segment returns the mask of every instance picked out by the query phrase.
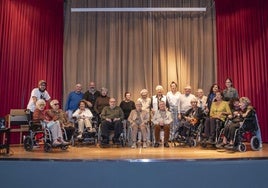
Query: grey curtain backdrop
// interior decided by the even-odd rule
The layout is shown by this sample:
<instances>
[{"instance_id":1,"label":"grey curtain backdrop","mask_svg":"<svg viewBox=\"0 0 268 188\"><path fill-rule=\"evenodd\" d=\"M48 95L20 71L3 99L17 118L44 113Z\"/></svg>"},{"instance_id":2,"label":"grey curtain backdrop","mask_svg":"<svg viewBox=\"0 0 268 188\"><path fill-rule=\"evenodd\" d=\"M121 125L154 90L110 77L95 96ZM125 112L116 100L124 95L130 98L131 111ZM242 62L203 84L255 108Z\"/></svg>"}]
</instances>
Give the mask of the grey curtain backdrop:
<instances>
[{"instance_id":1,"label":"grey curtain backdrop","mask_svg":"<svg viewBox=\"0 0 268 188\"><path fill-rule=\"evenodd\" d=\"M120 102L123 98L126 91L131 92L134 102L140 95L140 90L144 88L148 89L152 96L155 92L155 86L161 84L168 92L170 82L174 81L178 83L178 87L179 91L183 92L183 88L188 84L192 86L194 94L197 88L203 88L207 95L210 87L216 80L216 53L215 20L215 10L213 0L169 0L165 1L161 0L67 0L65 4L64 55L64 101L69 92L72 91L76 83L82 83L84 93L88 88L89 81L95 81L97 88L106 87L109 89L109 96L114 97ZM71 12L71 8L79 8L140 7L207 7L207 12L103 12L99 13L93 12Z\"/></svg>"}]
</instances>

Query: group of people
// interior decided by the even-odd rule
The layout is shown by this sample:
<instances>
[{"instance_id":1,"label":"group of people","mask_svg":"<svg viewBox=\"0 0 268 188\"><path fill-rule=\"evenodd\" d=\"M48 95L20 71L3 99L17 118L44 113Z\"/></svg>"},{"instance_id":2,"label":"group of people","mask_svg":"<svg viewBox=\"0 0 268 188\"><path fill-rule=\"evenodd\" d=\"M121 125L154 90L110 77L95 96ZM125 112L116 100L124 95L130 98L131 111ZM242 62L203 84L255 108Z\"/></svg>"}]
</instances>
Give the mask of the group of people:
<instances>
[{"instance_id":1,"label":"group of people","mask_svg":"<svg viewBox=\"0 0 268 188\"><path fill-rule=\"evenodd\" d=\"M173 140L177 130L181 129L182 136L185 132L184 127L195 126L199 123L201 119L205 119L204 126L203 139L207 142L211 143L215 142L216 125L219 120L223 122L228 118L230 121L224 132L224 139L220 146L227 145L231 147L233 143L234 130L238 127L238 123L255 113L254 109L250 104L250 100L245 97L239 98L237 90L232 85L232 80L228 77L225 82L226 87L222 92L217 84L212 84L209 95L205 96L202 89L198 89L195 95L191 93L193 89L189 85L185 87L183 93L178 91L176 82L171 82L169 91L164 95L164 88L160 85L156 86L154 95L151 98L147 89L141 89L140 96L135 103L131 98L131 92L125 92L125 98L121 101L120 105L116 105L116 99L108 96L108 89L103 87L100 91L96 90L95 82L89 82L89 89L83 94L81 84L76 84L75 90L69 93L64 110L59 109L59 103L57 99L52 100L46 90L46 82L43 80L39 81L38 88L33 89L29 103L27 107L33 114L33 120L38 121L43 120L53 133L54 144L66 144L62 138L61 127L67 128L68 140L74 132L74 118L78 123L78 137L82 137L82 133L86 130L90 132L96 131L92 125L92 120L94 117L101 127L101 144L109 144L109 134L110 130L114 130L113 143L120 143L119 137L124 129L131 129L131 134L132 148L137 148L138 130L141 134L142 147L146 148L149 140L153 137L154 143L154 147L160 147L160 139L165 147L169 147L169 142ZM52 109L46 110L40 108L39 102L43 105L45 101L49 101ZM153 135L150 135L149 126L153 125ZM160 135L162 129L165 137L161 140ZM43 117L35 115L41 112Z\"/></svg>"}]
</instances>

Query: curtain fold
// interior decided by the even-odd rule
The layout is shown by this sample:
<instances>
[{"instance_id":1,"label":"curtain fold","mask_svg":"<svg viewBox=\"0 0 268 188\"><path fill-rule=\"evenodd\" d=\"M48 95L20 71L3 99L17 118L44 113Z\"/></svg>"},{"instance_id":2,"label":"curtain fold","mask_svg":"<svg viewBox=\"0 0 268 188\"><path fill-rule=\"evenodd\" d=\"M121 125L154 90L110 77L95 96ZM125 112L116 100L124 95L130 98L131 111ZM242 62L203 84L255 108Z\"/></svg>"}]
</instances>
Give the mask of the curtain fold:
<instances>
[{"instance_id":1,"label":"curtain fold","mask_svg":"<svg viewBox=\"0 0 268 188\"><path fill-rule=\"evenodd\" d=\"M8 0L0 1L0 83L1 87L0 98L1 101L0 116L4 116L9 113L11 109L26 108L32 88L37 87L39 79L45 79L48 84L48 90L52 98L57 98L62 102L63 67L63 56L63 0Z\"/></svg>"},{"instance_id":2,"label":"curtain fold","mask_svg":"<svg viewBox=\"0 0 268 188\"><path fill-rule=\"evenodd\" d=\"M251 101L253 106L256 108L261 128L263 138L266 143L268 140L268 130L267 125L268 119L266 110L268 105L267 95L268 91L268 77L267 73L268 47L267 48L268 40L268 14L267 10L268 6L268 1L262 0L250 1L252 0L236 0L238 1L227 0L223 1L219 0L215 0L216 7L217 41L218 82L223 84L227 77L233 78L234 85L238 90L240 96L247 96Z\"/></svg>"},{"instance_id":3,"label":"curtain fold","mask_svg":"<svg viewBox=\"0 0 268 188\"><path fill-rule=\"evenodd\" d=\"M75 83L82 83L85 92L88 88L88 83L92 80L96 82L98 89L103 86L109 88L109 94L121 102L125 91L131 92L134 100L138 98L141 89L146 88L154 95L156 85L161 84L167 90L171 81L175 81L179 83L179 89L181 90L188 84L192 85L194 91L198 88L203 88L208 92L210 85L216 80L215 64L216 60L215 35L215 17L213 1L207 0L200 0L182 1L172 0L168 1L152 0L143 1L105 0L71 0L66 2L65 11L64 56L64 98L72 90ZM209 7L206 13L186 12L129 12L117 13L119 12L105 13L72 13L70 8L102 7Z\"/></svg>"}]
</instances>

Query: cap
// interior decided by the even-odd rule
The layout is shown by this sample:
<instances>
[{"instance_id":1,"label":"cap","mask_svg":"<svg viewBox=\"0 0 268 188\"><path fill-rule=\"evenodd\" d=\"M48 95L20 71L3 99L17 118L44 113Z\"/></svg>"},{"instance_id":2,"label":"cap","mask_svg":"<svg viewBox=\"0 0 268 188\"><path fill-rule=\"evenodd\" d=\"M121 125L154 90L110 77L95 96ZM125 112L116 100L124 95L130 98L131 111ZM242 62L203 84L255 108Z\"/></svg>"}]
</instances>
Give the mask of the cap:
<instances>
[{"instance_id":1,"label":"cap","mask_svg":"<svg viewBox=\"0 0 268 188\"><path fill-rule=\"evenodd\" d=\"M47 85L46 81L44 80L40 80L38 83L38 85L42 85L43 84Z\"/></svg>"}]
</instances>

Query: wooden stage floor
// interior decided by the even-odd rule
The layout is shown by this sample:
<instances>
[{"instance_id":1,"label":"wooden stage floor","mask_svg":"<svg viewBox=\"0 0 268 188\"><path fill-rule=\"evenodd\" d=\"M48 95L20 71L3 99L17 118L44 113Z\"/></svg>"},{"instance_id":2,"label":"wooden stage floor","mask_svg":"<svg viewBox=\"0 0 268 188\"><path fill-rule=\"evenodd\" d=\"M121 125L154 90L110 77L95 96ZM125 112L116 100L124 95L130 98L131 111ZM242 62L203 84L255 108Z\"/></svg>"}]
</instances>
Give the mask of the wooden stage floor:
<instances>
[{"instance_id":1,"label":"wooden stage floor","mask_svg":"<svg viewBox=\"0 0 268 188\"><path fill-rule=\"evenodd\" d=\"M0 153L0 160L66 160L64 161L72 160L78 161L80 160L85 161L112 160L140 161L161 160L166 160L164 161L173 160L217 160L256 159L268 159L268 144L263 144L263 148L258 151L252 151L248 144L246 152L236 152L222 149L208 148L203 148L199 146L190 148L186 146L179 146L167 148L161 147L157 148L149 147L144 149L140 148L133 149L128 147L117 147L101 148L98 146L87 145L71 147L71 146L65 151L58 148L53 148L51 152L44 152L43 148L36 148L32 151L28 152L24 150L23 146L11 146L9 154Z\"/></svg>"}]
</instances>

